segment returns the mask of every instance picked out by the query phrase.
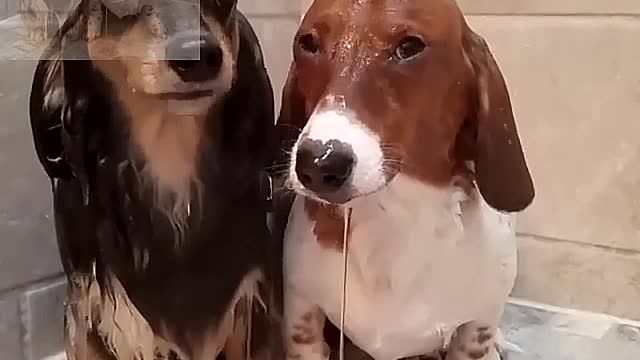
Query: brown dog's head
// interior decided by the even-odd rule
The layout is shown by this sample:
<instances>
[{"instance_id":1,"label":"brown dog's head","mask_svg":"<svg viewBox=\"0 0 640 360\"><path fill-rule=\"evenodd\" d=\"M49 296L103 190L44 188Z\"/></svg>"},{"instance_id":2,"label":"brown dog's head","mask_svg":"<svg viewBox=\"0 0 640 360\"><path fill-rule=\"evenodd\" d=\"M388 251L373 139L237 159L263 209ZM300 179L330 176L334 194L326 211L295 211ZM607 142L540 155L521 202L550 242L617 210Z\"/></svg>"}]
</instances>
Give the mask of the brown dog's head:
<instances>
[{"instance_id":1,"label":"brown dog's head","mask_svg":"<svg viewBox=\"0 0 640 360\"><path fill-rule=\"evenodd\" d=\"M463 167L470 167L484 200L497 210L518 211L528 207L534 196L534 188L522 151L505 83L486 43L469 28L454 0L316 0L309 9L296 35L293 49L294 59L283 95L282 125L303 129L293 146L289 179L290 185L299 192L321 201L343 204L354 198L372 193L383 187L400 172L434 186L448 186Z\"/></svg>"}]
</instances>

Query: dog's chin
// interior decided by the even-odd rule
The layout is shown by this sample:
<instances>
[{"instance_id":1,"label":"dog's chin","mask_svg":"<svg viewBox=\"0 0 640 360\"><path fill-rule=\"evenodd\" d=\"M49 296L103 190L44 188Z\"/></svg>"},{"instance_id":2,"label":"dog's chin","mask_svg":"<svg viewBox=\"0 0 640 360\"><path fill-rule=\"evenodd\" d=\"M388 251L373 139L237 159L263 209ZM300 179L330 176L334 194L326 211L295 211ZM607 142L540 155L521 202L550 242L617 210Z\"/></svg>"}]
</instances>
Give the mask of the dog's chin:
<instances>
[{"instance_id":1,"label":"dog's chin","mask_svg":"<svg viewBox=\"0 0 640 360\"><path fill-rule=\"evenodd\" d=\"M229 90L231 85L221 81L209 81L198 83L183 83L181 82L168 84L164 84L161 77L156 81L141 81L138 79L129 79L128 83L131 92L150 100L161 104L166 104L168 112L178 115L193 116L201 116L207 113Z\"/></svg>"},{"instance_id":2,"label":"dog's chin","mask_svg":"<svg viewBox=\"0 0 640 360\"><path fill-rule=\"evenodd\" d=\"M170 92L165 92L154 94L152 95L160 99L178 101L195 101L208 98L212 98L214 95L214 90L196 90L192 91Z\"/></svg>"},{"instance_id":3,"label":"dog's chin","mask_svg":"<svg viewBox=\"0 0 640 360\"><path fill-rule=\"evenodd\" d=\"M310 190L303 191L303 195L311 199L324 204L331 205L347 206L349 202L360 196L349 192L344 192L340 191L333 193L318 193L309 191Z\"/></svg>"},{"instance_id":4,"label":"dog's chin","mask_svg":"<svg viewBox=\"0 0 640 360\"><path fill-rule=\"evenodd\" d=\"M155 93L132 90L140 95L159 104L166 104L166 108L169 113L182 116L201 116L207 114L211 108L216 104L218 97L213 91L207 90L184 92L169 92Z\"/></svg>"},{"instance_id":5,"label":"dog's chin","mask_svg":"<svg viewBox=\"0 0 640 360\"><path fill-rule=\"evenodd\" d=\"M167 99L167 107L168 111L177 115L187 115L197 116L206 114L209 110L216 102L216 98L213 94L209 96L206 96L189 99Z\"/></svg>"},{"instance_id":6,"label":"dog's chin","mask_svg":"<svg viewBox=\"0 0 640 360\"><path fill-rule=\"evenodd\" d=\"M338 190L338 191L322 193L312 191L306 188L298 181L294 181L293 189L297 194L305 197L317 202L329 205L336 205L346 207L350 207L359 201L377 193L385 188L391 179L390 179L382 184L370 188L365 190L359 190L348 185Z\"/></svg>"}]
</instances>

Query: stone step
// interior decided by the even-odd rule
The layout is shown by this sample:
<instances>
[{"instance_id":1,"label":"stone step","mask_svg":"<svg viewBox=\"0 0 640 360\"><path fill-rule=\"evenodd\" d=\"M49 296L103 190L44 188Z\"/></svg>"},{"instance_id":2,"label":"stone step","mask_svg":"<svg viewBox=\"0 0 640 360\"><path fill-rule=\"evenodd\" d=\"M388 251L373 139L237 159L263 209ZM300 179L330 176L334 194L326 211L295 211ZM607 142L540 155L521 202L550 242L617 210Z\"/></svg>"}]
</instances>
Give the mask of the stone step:
<instances>
[{"instance_id":1,"label":"stone step","mask_svg":"<svg viewBox=\"0 0 640 360\"><path fill-rule=\"evenodd\" d=\"M604 359L627 360L640 360L640 322L623 319L608 315L557 307L514 298L507 307L502 328L506 339L515 348L508 352L508 360L600 360ZM57 354L41 360L67 360L63 354Z\"/></svg>"},{"instance_id":2,"label":"stone step","mask_svg":"<svg viewBox=\"0 0 640 360\"><path fill-rule=\"evenodd\" d=\"M604 359L627 360L635 360L640 359L640 322L618 318L613 316L599 313L594 313L552 306L519 299L512 299L506 310L502 327L506 340L520 348L521 352L510 352L508 360L600 360Z\"/></svg>"},{"instance_id":3,"label":"stone step","mask_svg":"<svg viewBox=\"0 0 640 360\"><path fill-rule=\"evenodd\" d=\"M636 320L640 320L640 258L640 253L632 251L575 242L531 236L520 236L518 244L519 261L517 281L512 296L567 308L572 308L601 313L605 313Z\"/></svg>"}]
</instances>

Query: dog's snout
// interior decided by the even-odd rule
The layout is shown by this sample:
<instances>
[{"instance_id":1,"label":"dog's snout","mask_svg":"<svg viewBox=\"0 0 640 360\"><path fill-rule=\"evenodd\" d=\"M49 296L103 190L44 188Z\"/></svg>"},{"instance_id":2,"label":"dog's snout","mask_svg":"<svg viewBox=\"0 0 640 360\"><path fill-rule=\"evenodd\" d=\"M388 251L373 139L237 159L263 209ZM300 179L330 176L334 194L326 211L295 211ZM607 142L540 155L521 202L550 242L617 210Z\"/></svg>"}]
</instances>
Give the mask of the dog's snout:
<instances>
[{"instance_id":1,"label":"dog's snout","mask_svg":"<svg viewBox=\"0 0 640 360\"><path fill-rule=\"evenodd\" d=\"M351 174L355 163L355 156L351 146L337 140L331 140L324 142L307 138L300 143L297 150L295 171L300 182L308 189L315 192L323 193L336 191L342 187Z\"/></svg>"},{"instance_id":2,"label":"dog's snout","mask_svg":"<svg viewBox=\"0 0 640 360\"><path fill-rule=\"evenodd\" d=\"M170 66L179 76L184 82L201 82L215 79L218 75L222 66L223 60L223 53L221 47L217 44L206 38L199 35L193 36L180 36L175 38L170 41L167 49L167 54Z\"/></svg>"}]
</instances>

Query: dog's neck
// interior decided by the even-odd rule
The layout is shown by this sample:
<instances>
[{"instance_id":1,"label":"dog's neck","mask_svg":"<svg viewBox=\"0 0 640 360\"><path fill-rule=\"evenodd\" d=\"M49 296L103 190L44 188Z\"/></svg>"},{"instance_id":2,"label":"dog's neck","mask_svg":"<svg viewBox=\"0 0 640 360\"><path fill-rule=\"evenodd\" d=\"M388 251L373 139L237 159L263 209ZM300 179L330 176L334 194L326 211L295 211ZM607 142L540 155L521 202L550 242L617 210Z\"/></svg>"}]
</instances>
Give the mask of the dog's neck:
<instances>
[{"instance_id":1,"label":"dog's neck","mask_svg":"<svg viewBox=\"0 0 640 360\"><path fill-rule=\"evenodd\" d=\"M441 187L430 186L404 175L399 175L380 191L353 202L353 242L350 246L350 259L359 270L365 285L375 291L392 290L397 293L410 289L412 281L419 277L424 266L437 260L440 249L460 240L464 236L463 209L467 204L472 203L468 193L456 185Z\"/></svg>"},{"instance_id":2,"label":"dog's neck","mask_svg":"<svg viewBox=\"0 0 640 360\"><path fill-rule=\"evenodd\" d=\"M153 190L156 206L166 215L176 228L181 229L190 213L192 202L200 202L200 180L198 172L203 148L206 144L207 134L207 114L177 114L170 111L171 108L167 101L157 100L131 93L120 98L129 117L129 132L133 158L141 159L144 167L138 170L143 184Z\"/></svg>"},{"instance_id":3,"label":"dog's neck","mask_svg":"<svg viewBox=\"0 0 640 360\"><path fill-rule=\"evenodd\" d=\"M140 151L148 167L147 172L155 181L159 187L175 192L179 192L185 189L197 176L197 166L199 158L199 150L204 137L203 132L206 116L182 115L173 114L163 109L149 109L150 112L134 115L131 125L131 139Z\"/></svg>"}]
</instances>

